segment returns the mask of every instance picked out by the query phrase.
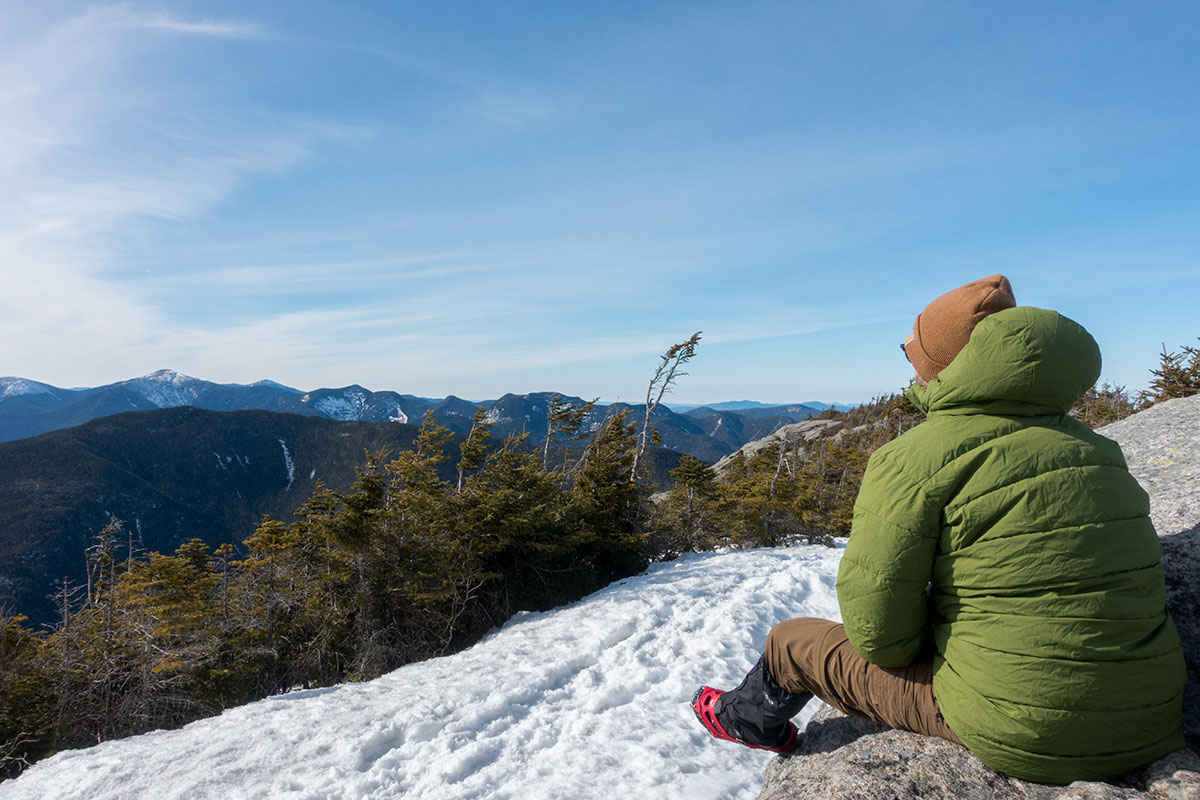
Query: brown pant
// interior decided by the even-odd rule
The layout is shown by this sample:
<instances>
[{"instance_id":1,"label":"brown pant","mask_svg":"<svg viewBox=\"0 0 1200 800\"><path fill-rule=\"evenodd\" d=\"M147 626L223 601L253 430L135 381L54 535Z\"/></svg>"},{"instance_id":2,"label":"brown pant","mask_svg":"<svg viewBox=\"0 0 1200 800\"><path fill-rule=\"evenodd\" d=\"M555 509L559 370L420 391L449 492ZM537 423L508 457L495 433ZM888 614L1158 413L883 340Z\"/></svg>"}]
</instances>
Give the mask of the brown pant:
<instances>
[{"instance_id":1,"label":"brown pant","mask_svg":"<svg viewBox=\"0 0 1200 800\"><path fill-rule=\"evenodd\" d=\"M830 705L849 715L870 719L892 727L961 743L942 717L934 695L932 681L932 653L910 665L900 668L884 668L866 662L851 646L842 624L820 619L798 618L779 623L770 631L765 650L768 671L778 684L789 693L811 692Z\"/></svg>"}]
</instances>

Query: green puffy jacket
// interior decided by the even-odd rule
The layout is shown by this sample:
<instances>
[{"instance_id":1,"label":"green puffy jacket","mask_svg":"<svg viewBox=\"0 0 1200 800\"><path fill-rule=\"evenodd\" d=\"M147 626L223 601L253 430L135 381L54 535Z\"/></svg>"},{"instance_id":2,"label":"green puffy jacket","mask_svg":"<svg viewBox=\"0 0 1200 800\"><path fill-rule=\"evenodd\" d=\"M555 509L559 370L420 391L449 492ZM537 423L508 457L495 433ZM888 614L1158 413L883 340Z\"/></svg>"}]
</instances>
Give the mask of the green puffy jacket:
<instances>
[{"instance_id":1,"label":"green puffy jacket","mask_svg":"<svg viewBox=\"0 0 1200 800\"><path fill-rule=\"evenodd\" d=\"M1159 542L1149 517L1148 497L1128 471L1119 446L1064 413L1098 378L1101 358L1095 341L1080 325L1052 311L1019 306L993 314L979 323L963 351L928 386L912 388L909 397L929 416L925 422L872 454L855 507L852 533L840 567L837 589L843 619L851 644L866 660L884 667L911 664L927 646L935 648L934 689L942 714L963 743L990 767L1019 778L1052 783L1111 778L1182 747L1182 691L1186 675L1178 634L1167 612Z\"/></svg>"}]
</instances>

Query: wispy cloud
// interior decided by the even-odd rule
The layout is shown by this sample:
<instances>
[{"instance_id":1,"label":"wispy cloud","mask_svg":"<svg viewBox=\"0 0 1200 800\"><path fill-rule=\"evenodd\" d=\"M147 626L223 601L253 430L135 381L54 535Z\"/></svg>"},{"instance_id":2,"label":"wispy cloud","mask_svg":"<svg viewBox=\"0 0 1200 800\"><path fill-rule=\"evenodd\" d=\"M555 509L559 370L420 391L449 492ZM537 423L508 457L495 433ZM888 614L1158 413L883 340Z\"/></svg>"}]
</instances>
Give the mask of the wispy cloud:
<instances>
[{"instance_id":1,"label":"wispy cloud","mask_svg":"<svg viewBox=\"0 0 1200 800\"><path fill-rule=\"evenodd\" d=\"M196 36L236 39L261 38L266 35L266 30L257 23L241 21L185 20L162 11L148 12L142 11L128 4L119 4L113 6L101 7L91 12L97 18L108 21L112 24L133 28L151 29Z\"/></svg>"},{"instance_id":2,"label":"wispy cloud","mask_svg":"<svg viewBox=\"0 0 1200 800\"><path fill-rule=\"evenodd\" d=\"M255 23L184 19L161 12L145 13L127 4L95 8L47 27L21 41L0 41L0 195L0 268L5 288L0 294L0 358L7 372L34 374L51 362L77 374L48 376L71 383L107 378L115 362L139 361L140 354L177 352L163 333L176 322L165 306L111 277L113 245L127 239L144 219L190 220L206 213L237 189L249 176L285 172L306 159L320 142L362 134L351 126L267 116L233 122L200 111L155 84L158 31L195 37L248 40L262 37L265 30Z\"/></svg>"},{"instance_id":3,"label":"wispy cloud","mask_svg":"<svg viewBox=\"0 0 1200 800\"><path fill-rule=\"evenodd\" d=\"M347 48L367 55L400 70L419 76L430 83L454 88L459 95L458 101L463 111L503 128L516 129L534 126L553 118L557 104L546 86L494 74L459 63L406 51L351 45Z\"/></svg>"}]
</instances>

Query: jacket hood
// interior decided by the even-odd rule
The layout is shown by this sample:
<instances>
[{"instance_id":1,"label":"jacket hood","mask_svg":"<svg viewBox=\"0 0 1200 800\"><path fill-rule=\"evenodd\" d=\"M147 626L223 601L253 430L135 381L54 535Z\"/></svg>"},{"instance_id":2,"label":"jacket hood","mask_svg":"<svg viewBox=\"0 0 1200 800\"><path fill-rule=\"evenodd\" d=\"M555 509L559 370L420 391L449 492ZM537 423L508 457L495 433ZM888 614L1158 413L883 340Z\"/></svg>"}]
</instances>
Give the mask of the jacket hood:
<instances>
[{"instance_id":1,"label":"jacket hood","mask_svg":"<svg viewBox=\"0 0 1200 800\"><path fill-rule=\"evenodd\" d=\"M1065 413L1099 378L1101 366L1100 351L1093 337L1078 323L1053 311L1027 306L1019 306L991 314L976 326L967 345L939 375L926 386L913 386L908 393L909 398L924 412L985 413L1028 416Z\"/></svg>"}]
</instances>

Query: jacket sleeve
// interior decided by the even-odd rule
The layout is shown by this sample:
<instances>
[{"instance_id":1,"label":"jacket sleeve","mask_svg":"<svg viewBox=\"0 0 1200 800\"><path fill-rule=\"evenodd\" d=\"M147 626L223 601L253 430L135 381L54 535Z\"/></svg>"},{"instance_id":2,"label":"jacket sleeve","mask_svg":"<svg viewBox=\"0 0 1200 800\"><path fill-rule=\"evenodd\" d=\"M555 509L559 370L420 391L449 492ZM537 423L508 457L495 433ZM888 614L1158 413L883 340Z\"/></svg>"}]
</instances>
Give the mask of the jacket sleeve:
<instances>
[{"instance_id":1,"label":"jacket sleeve","mask_svg":"<svg viewBox=\"0 0 1200 800\"><path fill-rule=\"evenodd\" d=\"M910 665L920 655L929 637L927 588L931 577L935 551L940 532L941 507L900 470L889 448L880 448L869 461L855 506L850 539L840 564L837 585L838 601L847 635L856 652L869 662L886 668Z\"/></svg>"}]
</instances>

